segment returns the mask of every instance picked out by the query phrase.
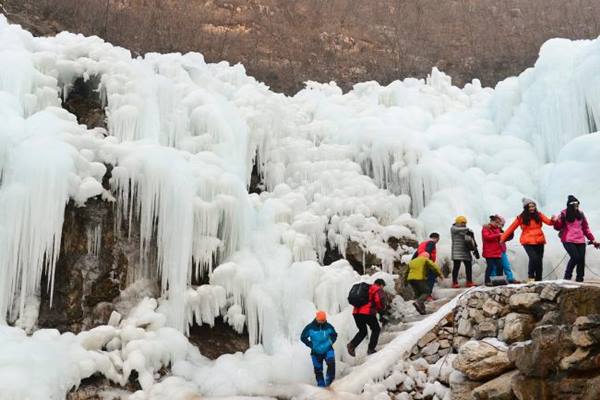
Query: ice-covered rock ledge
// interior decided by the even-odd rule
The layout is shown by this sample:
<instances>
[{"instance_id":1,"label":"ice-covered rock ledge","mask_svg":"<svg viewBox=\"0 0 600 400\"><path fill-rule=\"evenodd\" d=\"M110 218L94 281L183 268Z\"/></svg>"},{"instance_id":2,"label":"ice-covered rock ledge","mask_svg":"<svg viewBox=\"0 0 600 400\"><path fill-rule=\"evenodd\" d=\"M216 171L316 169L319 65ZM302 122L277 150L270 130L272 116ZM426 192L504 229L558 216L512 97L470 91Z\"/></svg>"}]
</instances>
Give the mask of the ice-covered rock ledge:
<instances>
[{"instance_id":1,"label":"ice-covered rock ledge","mask_svg":"<svg viewBox=\"0 0 600 400\"><path fill-rule=\"evenodd\" d=\"M559 281L523 285L515 285L493 288L480 288L467 292L457 300L454 309L431 330L421 337L412 349L409 366L404 366L403 371L413 371L413 377L399 370L385 378L389 398L408 400L425 398L443 400L449 399L542 400L570 398L577 399L600 399L600 286Z\"/></svg>"}]
</instances>

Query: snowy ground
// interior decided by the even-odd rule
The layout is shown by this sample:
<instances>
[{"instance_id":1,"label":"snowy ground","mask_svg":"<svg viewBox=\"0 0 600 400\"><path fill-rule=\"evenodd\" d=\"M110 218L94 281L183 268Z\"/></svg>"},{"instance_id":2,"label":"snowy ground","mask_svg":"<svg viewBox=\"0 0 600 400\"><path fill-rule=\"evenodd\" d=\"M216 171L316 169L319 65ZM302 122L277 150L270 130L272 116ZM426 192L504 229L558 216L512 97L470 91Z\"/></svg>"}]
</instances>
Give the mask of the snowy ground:
<instances>
[{"instance_id":1,"label":"snowy ground","mask_svg":"<svg viewBox=\"0 0 600 400\"><path fill-rule=\"evenodd\" d=\"M534 197L547 215L561 211L568 193L578 196L593 228L600 227L600 202L595 192L600 136L595 134L600 117L600 41L551 40L543 46L535 67L499 83L495 89L481 87L477 80L461 89L451 85L450 78L435 69L427 80L407 79L383 87L374 82L359 83L346 95L334 84L312 83L292 98L277 94L247 75L242 65L206 64L200 54L148 54L134 59L129 52L96 38L63 33L51 38L36 38L0 17L0 313L23 329L3 326L0 331L0 398L62 399L67 390L95 372L120 384L135 370L143 390L133 399L176 398L173 390L211 396L227 395L292 396L309 389L313 379L306 348L297 340L301 330L319 308L327 311L340 334L337 349L340 375L358 377L350 384L342 378L335 388L357 395L368 381L382 376L411 339L398 337L374 358L381 360L355 369L343 357L343 345L356 332L345 296L352 284L362 278L343 260L322 268L327 241L342 253L351 240L382 259L382 277L392 285L391 266L407 249L391 250L385 241L390 237L422 238L433 229L443 234L439 250L441 261L448 260L449 227L455 215L465 214L476 232L493 212L510 218L520 211L522 196ZM75 336L42 329L27 337L25 331L35 330L39 291L42 273L52 276L58 255L65 205L70 199L81 205L96 195L116 205L121 217L140 225L142 253L156 240L162 295L160 300L146 299L124 321ZM249 329L251 350L209 361L191 347L183 334L192 321L211 324L221 314L236 330ZM108 130L89 130L60 106L77 78L100 78L99 94L106 107ZM545 271L552 271L565 254L555 234L549 231ZM524 252L514 240L509 249L519 279L525 278ZM263 180L263 193L249 195L247 188L255 160ZM210 273L210 285L190 287L194 265ZM157 384L155 373L170 362L174 376ZM109 191L100 185L108 164L114 166ZM599 253L590 251L589 270L599 272ZM559 277L565 267L563 262L549 278ZM144 262L138 277L150 275ZM482 266L475 266L475 276L481 280ZM28 384L33 372L38 378L35 385ZM89 245L92 254L102 243Z\"/></svg>"}]
</instances>

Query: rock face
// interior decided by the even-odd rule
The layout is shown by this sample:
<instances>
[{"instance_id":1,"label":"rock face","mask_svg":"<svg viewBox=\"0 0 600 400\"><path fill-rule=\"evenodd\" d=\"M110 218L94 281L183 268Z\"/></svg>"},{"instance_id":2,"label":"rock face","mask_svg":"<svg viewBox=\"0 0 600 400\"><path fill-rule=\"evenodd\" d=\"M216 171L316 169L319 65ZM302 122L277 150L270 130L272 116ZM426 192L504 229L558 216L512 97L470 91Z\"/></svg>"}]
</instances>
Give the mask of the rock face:
<instances>
[{"instance_id":1,"label":"rock face","mask_svg":"<svg viewBox=\"0 0 600 400\"><path fill-rule=\"evenodd\" d=\"M210 63L226 60L232 63L242 62L251 74L278 91L294 93L308 80L327 82L334 79L345 90L358 81L376 80L384 84L396 79L411 76L424 78L435 65L453 76L456 83L461 84L479 77L485 85L493 85L499 80L519 73L533 64L543 42L552 37L593 38L597 37L600 3L595 0L514 0L509 2L456 0L450 1L398 1L304 0L300 1L278 0L175 0L150 2L139 0L113 1L81 0L3 0L3 5L8 10L10 19L37 33L46 34L63 29L101 37L139 53L151 51L170 52L200 51Z\"/></svg>"},{"instance_id":2,"label":"rock face","mask_svg":"<svg viewBox=\"0 0 600 400\"><path fill-rule=\"evenodd\" d=\"M459 351L458 356L453 363L453 367L461 372L470 379L476 381L486 380L500 375L513 367L512 363L509 359L506 352L500 350L494 346L481 341L469 341L462 346Z\"/></svg>"},{"instance_id":3,"label":"rock face","mask_svg":"<svg viewBox=\"0 0 600 400\"><path fill-rule=\"evenodd\" d=\"M511 400L515 398L512 391L512 379L519 371L510 371L478 387L472 391L472 397L476 400Z\"/></svg>"},{"instance_id":4,"label":"rock face","mask_svg":"<svg viewBox=\"0 0 600 400\"><path fill-rule=\"evenodd\" d=\"M517 286L499 287L469 292L458 301L457 307L434 328L420 339L412 350L411 359L422 362L435 363L449 362L456 370L451 374L449 384L453 399L466 400L493 399L497 400L530 399L600 399L600 314L594 312L600 302L600 288L592 285L578 286L563 286L555 284L536 284Z\"/></svg>"}]
</instances>

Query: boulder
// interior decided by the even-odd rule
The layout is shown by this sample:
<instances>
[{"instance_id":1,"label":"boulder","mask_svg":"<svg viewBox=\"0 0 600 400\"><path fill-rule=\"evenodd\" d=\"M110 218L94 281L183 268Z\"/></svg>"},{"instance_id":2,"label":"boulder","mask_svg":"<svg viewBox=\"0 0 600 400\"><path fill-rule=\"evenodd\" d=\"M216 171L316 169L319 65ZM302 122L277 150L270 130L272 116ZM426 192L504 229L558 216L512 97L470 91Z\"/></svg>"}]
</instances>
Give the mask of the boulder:
<instances>
[{"instance_id":1,"label":"boulder","mask_svg":"<svg viewBox=\"0 0 600 400\"><path fill-rule=\"evenodd\" d=\"M586 285L581 287L563 289L558 299L559 310L558 310L561 316L561 323L573 324L578 317L596 314L600 314L600 287L590 286Z\"/></svg>"},{"instance_id":2,"label":"boulder","mask_svg":"<svg viewBox=\"0 0 600 400\"><path fill-rule=\"evenodd\" d=\"M480 339L488 337L496 337L498 330L498 325L497 320L487 318L476 325L475 330L475 338Z\"/></svg>"},{"instance_id":3,"label":"boulder","mask_svg":"<svg viewBox=\"0 0 600 400\"><path fill-rule=\"evenodd\" d=\"M596 348L595 349L578 347L574 352L560 361L560 367L562 370L577 371L589 371L598 370L600 367L600 349Z\"/></svg>"},{"instance_id":4,"label":"boulder","mask_svg":"<svg viewBox=\"0 0 600 400\"><path fill-rule=\"evenodd\" d=\"M504 323L503 334L504 339L507 343L511 343L528 339L531 332L535 326L535 320L531 315L520 313L511 313L506 316Z\"/></svg>"},{"instance_id":5,"label":"boulder","mask_svg":"<svg viewBox=\"0 0 600 400\"><path fill-rule=\"evenodd\" d=\"M600 342L600 315L593 315L578 317L575 322L571 334L572 341L577 345L583 347L587 347L599 344Z\"/></svg>"},{"instance_id":6,"label":"boulder","mask_svg":"<svg viewBox=\"0 0 600 400\"><path fill-rule=\"evenodd\" d=\"M544 300L551 301L555 301L555 300L558 296L560 294L561 288L559 285L554 284L550 284L545 286L544 287L540 294L540 298Z\"/></svg>"},{"instance_id":7,"label":"boulder","mask_svg":"<svg viewBox=\"0 0 600 400\"><path fill-rule=\"evenodd\" d=\"M502 375L494 379L489 381L473 390L472 397L476 400L512 400L515 398L511 388L513 377L520 371L516 370L513 370Z\"/></svg>"},{"instance_id":8,"label":"boulder","mask_svg":"<svg viewBox=\"0 0 600 400\"><path fill-rule=\"evenodd\" d=\"M426 346L421 350L421 354L424 356L430 356L436 353L437 353L440 348L440 342L438 341L433 341Z\"/></svg>"},{"instance_id":9,"label":"boulder","mask_svg":"<svg viewBox=\"0 0 600 400\"><path fill-rule=\"evenodd\" d=\"M518 293L511 296L509 301L510 307L513 310L526 312L532 309L541 303L541 298L539 294L535 293Z\"/></svg>"},{"instance_id":10,"label":"boulder","mask_svg":"<svg viewBox=\"0 0 600 400\"><path fill-rule=\"evenodd\" d=\"M457 328L457 334L463 336L467 337L471 337L474 335L475 331L470 320L465 318L459 320Z\"/></svg>"},{"instance_id":11,"label":"boulder","mask_svg":"<svg viewBox=\"0 0 600 400\"><path fill-rule=\"evenodd\" d=\"M471 380L478 381L482 381L490 379L500 375L513 367L512 363L505 352L488 343L480 341L469 341L460 348L458 355L453 363L453 367L464 374Z\"/></svg>"},{"instance_id":12,"label":"boulder","mask_svg":"<svg viewBox=\"0 0 600 400\"><path fill-rule=\"evenodd\" d=\"M435 340L437 337L435 333L430 331L426 334L418 341L417 345L421 348L425 347L427 345L431 342Z\"/></svg>"},{"instance_id":13,"label":"boulder","mask_svg":"<svg viewBox=\"0 0 600 400\"><path fill-rule=\"evenodd\" d=\"M449 379L449 383L452 395L452 400L472 400L472 391L476 388L482 384L481 382L471 381L463 374L458 371L453 371L450 375Z\"/></svg>"},{"instance_id":14,"label":"boulder","mask_svg":"<svg viewBox=\"0 0 600 400\"><path fill-rule=\"evenodd\" d=\"M508 353L508 357L524 375L543 378L551 375L557 370L560 360L569 355L575 350L575 347L569 338L569 333L567 328L563 326L555 326L548 325L535 328L531 334L532 341L518 344L510 347Z\"/></svg>"},{"instance_id":15,"label":"boulder","mask_svg":"<svg viewBox=\"0 0 600 400\"><path fill-rule=\"evenodd\" d=\"M563 400L567 399L588 400L596 400L600 398L600 377L597 373L593 374L578 374L577 373L564 376L560 375L550 379L546 379L530 377L518 374L512 379L512 390L518 400Z\"/></svg>"},{"instance_id":16,"label":"boulder","mask_svg":"<svg viewBox=\"0 0 600 400\"><path fill-rule=\"evenodd\" d=\"M499 317L505 314L505 307L496 301L489 299L483 305L483 314L489 317Z\"/></svg>"}]
</instances>

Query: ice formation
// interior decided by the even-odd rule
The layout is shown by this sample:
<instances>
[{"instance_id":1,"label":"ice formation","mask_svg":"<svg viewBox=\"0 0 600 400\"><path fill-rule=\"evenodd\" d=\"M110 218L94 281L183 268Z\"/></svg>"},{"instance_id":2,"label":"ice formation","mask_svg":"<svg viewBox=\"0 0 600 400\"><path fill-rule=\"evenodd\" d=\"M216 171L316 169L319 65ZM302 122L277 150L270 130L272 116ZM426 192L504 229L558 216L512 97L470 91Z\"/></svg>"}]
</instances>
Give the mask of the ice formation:
<instances>
[{"instance_id":1,"label":"ice formation","mask_svg":"<svg viewBox=\"0 0 600 400\"><path fill-rule=\"evenodd\" d=\"M135 59L128 50L113 46L98 38L63 33L51 38L36 38L0 17L0 313L21 328L2 327L0 345L8 374L0 373L3 384L20 395L17 378L29 364L11 366L13 357L57 344L43 355L49 360L62 353L73 372L60 377L48 375L31 398L61 398L68 389L96 370L119 384L135 369L143 389L135 398L158 398L185 379L191 390L208 395L250 394L276 397L279 393L256 389L268 384L311 383L310 367L298 335L317 309L325 309L338 329L342 345L355 332L346 298L349 287L362 277L344 260L322 267L327 247L344 255L350 243L378 257L382 263L381 276L391 281L392 265L402 254L386 245L389 237L422 239L432 229L441 232L440 259L448 256L448 232L452 219L460 213L469 216L471 228L478 230L492 212L511 218L519 212L521 196L535 197L548 215L559 212L568 193L576 193L594 229L600 227L600 205L594 185L600 139L596 132L600 117L599 81L595 74L600 64L600 41L550 40L542 47L537 65L488 89L475 80L461 89L451 85L450 78L435 68L426 80L408 78L383 87L375 82L359 83L345 95L335 83L310 83L292 98L276 93L247 75L242 65L206 64L200 54L149 54ZM120 220L139 228L141 264L132 274L139 280L160 276L161 301L146 300L118 326L100 327L77 336L42 330L27 338L22 331L34 329L40 290L53 291L53 276L60 246L65 205L70 201L82 207L95 196L114 204ZM188 348L183 334L193 322L211 324L220 316L237 331L248 330L252 347L247 353L225 356L212 363ZM100 80L98 90L106 110L107 129L87 129L61 106L77 78ZM383 376L389 360L383 366L353 370L339 387L358 394L366 381ZM87 231L88 254L96 257L101 249L101 231L115 227L92 226ZM175 377L155 385L154 372L171 361ZM513 242L510 249L518 276L523 278L522 250ZM550 233L547 264L555 264L562 251ZM261 178L260 193L249 193L253 168ZM194 287L190 282L207 273L210 283ZM101 185L109 164L112 168L108 189ZM235 385L227 384L232 369L241 374ZM49 287L39 287L43 274L49 275ZM599 256L591 254L589 263L594 269ZM293 364L294 374L281 373ZM398 355L401 349L391 345L391 353ZM123 358L110 358L117 349Z\"/></svg>"}]
</instances>

